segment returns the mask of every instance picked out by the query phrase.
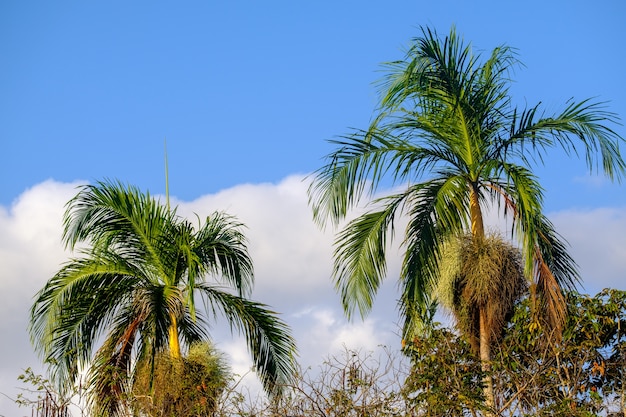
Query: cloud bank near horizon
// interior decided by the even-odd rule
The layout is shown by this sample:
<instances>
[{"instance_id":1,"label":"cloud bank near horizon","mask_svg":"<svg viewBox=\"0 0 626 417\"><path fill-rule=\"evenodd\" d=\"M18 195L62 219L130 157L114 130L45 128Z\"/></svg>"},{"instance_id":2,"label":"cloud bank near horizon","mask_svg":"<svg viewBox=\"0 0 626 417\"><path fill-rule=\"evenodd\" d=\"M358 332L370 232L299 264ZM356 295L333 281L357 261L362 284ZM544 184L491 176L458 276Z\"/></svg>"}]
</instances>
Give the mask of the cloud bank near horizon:
<instances>
[{"instance_id":1,"label":"cloud bank near horizon","mask_svg":"<svg viewBox=\"0 0 626 417\"><path fill-rule=\"evenodd\" d=\"M306 190L308 186L304 176L294 174L275 184L245 184L200 197L192 201L171 200L178 208L178 213L195 221L197 215L201 218L216 210L234 215L245 225L255 269L256 283L252 298L270 305L290 326L299 346L299 362L305 367L320 364L322 360L344 348L375 350L379 345L400 346L396 305L396 282L391 278L386 281L377 298L374 309L366 319L348 322L342 312L340 301L331 283L333 233L330 229L323 231L313 223ZM34 295L71 255L61 244L62 218L66 202L76 194L76 187L84 182L65 183L47 180L25 191L8 207L0 206L0 261L3 266L0 279L0 331L6 343L0 344L0 394L0 415L14 415L14 405L6 396L13 398L17 395L17 377L26 367L41 368L29 342L27 330L28 314ZM582 278L581 292L594 294L606 287L624 289L623 273L626 269L626 207L600 207L587 210L566 209L548 214L559 232L571 244L571 253L579 264ZM234 371L241 375L248 371L251 364L242 338L230 336L229 329L220 327L218 316L216 325L211 330L218 347L229 355ZM397 276L399 268L399 254L391 250L389 277Z\"/></svg>"}]
</instances>

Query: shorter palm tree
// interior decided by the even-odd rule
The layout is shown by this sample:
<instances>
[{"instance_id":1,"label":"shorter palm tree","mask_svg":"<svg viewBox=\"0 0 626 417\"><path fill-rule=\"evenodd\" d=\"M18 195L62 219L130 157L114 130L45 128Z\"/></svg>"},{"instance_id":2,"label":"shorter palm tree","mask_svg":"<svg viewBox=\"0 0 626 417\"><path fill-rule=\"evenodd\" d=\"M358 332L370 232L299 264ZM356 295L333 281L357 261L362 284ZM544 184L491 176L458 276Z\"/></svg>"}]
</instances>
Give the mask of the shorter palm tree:
<instances>
[{"instance_id":1,"label":"shorter palm tree","mask_svg":"<svg viewBox=\"0 0 626 417\"><path fill-rule=\"evenodd\" d=\"M132 387L133 370L139 365L148 364L153 370L155 358L165 351L173 358L181 357L181 350L197 342L209 339L207 318L222 314L232 329L244 333L256 369L268 393L274 393L295 374L295 343L286 324L263 304L248 299L253 285L253 265L247 251L247 242L241 230L243 225L230 215L217 212L207 217L197 228L170 208L134 187L127 187L118 182L101 182L84 186L68 204L64 219L63 242L71 249L77 249L81 256L70 260L51 278L37 295L31 310L30 334L35 347L49 365L53 378L63 388L75 383L81 371L89 369L89 382L94 415L122 415L123 404ZM204 302L204 309L196 309L197 296Z\"/></svg>"}]
</instances>

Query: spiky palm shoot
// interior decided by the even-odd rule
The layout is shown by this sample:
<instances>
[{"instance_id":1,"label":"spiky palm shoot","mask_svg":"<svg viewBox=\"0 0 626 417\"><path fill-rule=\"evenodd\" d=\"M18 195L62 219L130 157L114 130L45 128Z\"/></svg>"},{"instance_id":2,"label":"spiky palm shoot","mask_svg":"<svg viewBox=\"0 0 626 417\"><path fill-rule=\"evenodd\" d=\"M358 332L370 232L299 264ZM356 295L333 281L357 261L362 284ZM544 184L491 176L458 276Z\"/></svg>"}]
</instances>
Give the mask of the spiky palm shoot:
<instances>
[{"instance_id":1,"label":"spiky palm shoot","mask_svg":"<svg viewBox=\"0 0 626 417\"><path fill-rule=\"evenodd\" d=\"M421 37L414 40L404 60L387 64L388 74L381 84L382 95L379 113L369 128L332 141L338 148L328 156L327 164L318 170L308 193L315 218L322 226L330 221L337 226L365 195L373 196L384 179L398 186L396 193L375 199L371 210L351 221L336 236L334 258L334 281L348 317L369 312L376 294L387 272L386 256L388 238L393 237L395 220L406 219L403 243L404 256L399 281L401 293L399 309L404 319L403 336L407 338L423 319L422 313L431 311L443 247L451 238L469 233L479 240L485 236L483 213L488 207L495 208L512 223L512 235L517 238L522 252L523 273L533 293L540 320L557 329L563 324L566 310L562 290L573 288L578 280L576 265L558 234L543 212L543 190L531 169L533 161L542 161L549 149L557 146L574 155L581 150L590 169L600 168L610 178L620 179L626 170L626 165L618 149L623 139L606 125L617 121L617 116L604 110L601 104L585 101L568 103L561 113L545 115L539 105L521 110L513 106L509 91L511 68L517 64L515 52L507 46L498 47L484 60L459 38L453 28L448 36L441 38L432 30L423 27Z\"/></svg>"},{"instance_id":2,"label":"spiky palm shoot","mask_svg":"<svg viewBox=\"0 0 626 417\"><path fill-rule=\"evenodd\" d=\"M293 375L295 346L288 327L264 305L247 299L253 285L253 269L241 223L225 213L212 213L198 228L147 194L115 182L102 182L84 186L68 204L64 219L63 239L67 247L78 251L80 256L67 262L37 295L31 310L30 332L34 345L51 368L52 374L59 384L67 386L74 383L83 369L89 369L89 384L96 413L115 415L124 411L120 407L132 384L132 371L137 364L152 363L156 355L166 351L173 357L180 356L180 348L207 339L207 318L222 314L232 328L244 332L258 373L265 387L271 392ZM196 310L196 296L204 302L204 310Z\"/></svg>"}]
</instances>

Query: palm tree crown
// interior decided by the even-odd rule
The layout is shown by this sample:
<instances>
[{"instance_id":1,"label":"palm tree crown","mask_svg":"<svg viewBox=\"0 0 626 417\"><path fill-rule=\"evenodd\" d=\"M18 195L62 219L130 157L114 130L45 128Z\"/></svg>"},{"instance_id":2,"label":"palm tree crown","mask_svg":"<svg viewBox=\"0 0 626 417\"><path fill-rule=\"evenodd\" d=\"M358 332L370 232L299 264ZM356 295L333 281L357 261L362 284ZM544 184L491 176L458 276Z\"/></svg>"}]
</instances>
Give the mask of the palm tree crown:
<instances>
[{"instance_id":1,"label":"palm tree crown","mask_svg":"<svg viewBox=\"0 0 626 417\"><path fill-rule=\"evenodd\" d=\"M518 64L514 50L506 46L496 47L484 61L453 30L443 39L430 29L422 27L422 36L414 40L404 60L386 64L388 72L381 84L382 94L379 112L370 127L332 141L338 148L328 156L326 164L317 172L308 192L315 218L322 225L329 221L336 225L367 195L373 195L387 178L400 187L397 192L376 199L370 210L351 221L339 232L335 244L334 280L349 318L357 311L363 316L370 310L376 293L386 274L386 251L388 238L393 235L395 220L402 216L407 220L403 243L404 253L399 281L402 294L398 304L405 320L403 334L407 338L430 305L439 275L442 249L447 241L467 233L480 238L485 236L483 212L488 206L500 208L500 213L511 220L513 235L517 236L523 256L523 272L547 323L557 327L563 322L565 310L562 289L574 287L578 279L576 265L542 209L543 190L530 168L552 147L560 147L570 154L581 148L590 169L600 168L611 179L621 179L626 166L619 152L619 143L624 140L605 124L618 121L616 116L604 110L602 104L588 101L570 102L556 115L546 115L539 105L521 110L513 106L509 93L510 69Z\"/></svg>"},{"instance_id":2,"label":"palm tree crown","mask_svg":"<svg viewBox=\"0 0 626 417\"><path fill-rule=\"evenodd\" d=\"M34 344L49 364L56 380L65 385L75 382L81 369L88 368L96 406L112 415L118 412L120 395L127 393L134 366L139 363L154 363L155 355L168 351L173 358L181 355L181 348L208 338L206 317L221 313L233 328L244 333L256 368L266 389L271 393L294 375L295 345L287 325L264 305L247 299L253 287L253 265L247 251L247 242L241 231L243 225L227 214L215 212L196 228L193 224L145 193L117 182L100 182L95 185L85 185L68 204L64 219L63 239L67 247L77 250L81 256L66 263L38 294L31 310L31 334ZM204 302L204 309L197 309L196 296Z\"/></svg>"}]
</instances>

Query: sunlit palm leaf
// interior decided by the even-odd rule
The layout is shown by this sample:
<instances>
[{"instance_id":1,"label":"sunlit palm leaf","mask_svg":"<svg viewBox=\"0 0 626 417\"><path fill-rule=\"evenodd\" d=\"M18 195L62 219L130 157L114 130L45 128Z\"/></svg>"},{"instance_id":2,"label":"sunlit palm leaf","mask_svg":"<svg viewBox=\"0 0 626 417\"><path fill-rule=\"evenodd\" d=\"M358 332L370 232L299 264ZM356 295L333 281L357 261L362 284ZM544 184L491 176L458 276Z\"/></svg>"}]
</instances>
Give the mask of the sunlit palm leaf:
<instances>
[{"instance_id":1,"label":"sunlit palm leaf","mask_svg":"<svg viewBox=\"0 0 626 417\"><path fill-rule=\"evenodd\" d=\"M290 383L295 374L295 342L290 333L289 327L281 320L275 312L268 310L266 305L259 303L228 293L213 286L205 284L200 284L197 289L204 295L208 310L214 314L221 312L234 330L243 333L247 342L256 369L266 390L270 393L278 393Z\"/></svg>"}]
</instances>

